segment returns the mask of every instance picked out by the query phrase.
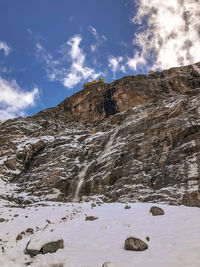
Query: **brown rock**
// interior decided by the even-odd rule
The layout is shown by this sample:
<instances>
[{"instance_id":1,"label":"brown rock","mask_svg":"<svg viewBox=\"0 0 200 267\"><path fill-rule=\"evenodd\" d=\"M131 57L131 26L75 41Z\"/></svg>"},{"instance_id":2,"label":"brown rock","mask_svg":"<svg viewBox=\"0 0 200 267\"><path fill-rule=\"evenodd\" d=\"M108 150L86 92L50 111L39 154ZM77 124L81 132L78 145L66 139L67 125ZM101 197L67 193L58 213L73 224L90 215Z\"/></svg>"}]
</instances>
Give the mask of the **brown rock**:
<instances>
[{"instance_id":1,"label":"brown rock","mask_svg":"<svg viewBox=\"0 0 200 267\"><path fill-rule=\"evenodd\" d=\"M152 213L153 217L154 216L164 215L164 213L163 209L159 208L160 207L153 206L152 208L151 206L150 213Z\"/></svg>"},{"instance_id":2,"label":"brown rock","mask_svg":"<svg viewBox=\"0 0 200 267\"><path fill-rule=\"evenodd\" d=\"M147 249L148 247L148 245L146 243L139 239L137 238L131 237L125 240L125 244L124 249L126 250L139 251L143 251Z\"/></svg>"},{"instance_id":3,"label":"brown rock","mask_svg":"<svg viewBox=\"0 0 200 267\"><path fill-rule=\"evenodd\" d=\"M21 234L20 234L16 237L16 241L18 241L22 239L23 238Z\"/></svg>"},{"instance_id":4,"label":"brown rock","mask_svg":"<svg viewBox=\"0 0 200 267\"><path fill-rule=\"evenodd\" d=\"M7 160L5 163L6 167L12 170L16 170L17 169L16 164L16 158L14 158Z\"/></svg>"},{"instance_id":5,"label":"brown rock","mask_svg":"<svg viewBox=\"0 0 200 267\"><path fill-rule=\"evenodd\" d=\"M127 205L123 208L126 209L131 209L131 206Z\"/></svg>"},{"instance_id":6,"label":"brown rock","mask_svg":"<svg viewBox=\"0 0 200 267\"><path fill-rule=\"evenodd\" d=\"M98 217L92 216L86 216L85 221L93 221L97 219L98 219Z\"/></svg>"},{"instance_id":7,"label":"brown rock","mask_svg":"<svg viewBox=\"0 0 200 267\"><path fill-rule=\"evenodd\" d=\"M35 231L31 228L27 228L26 233L31 234L35 233L33 232Z\"/></svg>"}]
</instances>

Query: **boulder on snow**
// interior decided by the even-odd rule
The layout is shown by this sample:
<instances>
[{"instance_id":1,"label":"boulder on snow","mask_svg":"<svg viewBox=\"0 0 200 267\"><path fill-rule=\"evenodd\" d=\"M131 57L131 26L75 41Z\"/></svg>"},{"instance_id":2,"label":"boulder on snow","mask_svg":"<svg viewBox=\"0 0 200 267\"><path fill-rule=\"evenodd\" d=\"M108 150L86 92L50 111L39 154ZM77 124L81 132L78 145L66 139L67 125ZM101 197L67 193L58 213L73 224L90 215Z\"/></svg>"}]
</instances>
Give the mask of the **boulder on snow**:
<instances>
[{"instance_id":1,"label":"boulder on snow","mask_svg":"<svg viewBox=\"0 0 200 267\"><path fill-rule=\"evenodd\" d=\"M155 206L151 207L150 212L150 214L151 212L153 216L164 215L164 210L158 207Z\"/></svg>"},{"instance_id":2,"label":"boulder on snow","mask_svg":"<svg viewBox=\"0 0 200 267\"><path fill-rule=\"evenodd\" d=\"M59 249L63 249L64 247L64 243L63 239L60 239L60 240L49 242L44 245L40 248L38 249L37 247L37 249L33 247L33 249L30 245L29 247L30 242L27 244L26 251L30 256L35 256L39 254L53 253L57 251Z\"/></svg>"},{"instance_id":3,"label":"boulder on snow","mask_svg":"<svg viewBox=\"0 0 200 267\"><path fill-rule=\"evenodd\" d=\"M124 248L125 250L138 251L143 251L147 249L148 247L148 245L146 243L139 239L134 237L129 237L131 238L127 238L125 241L125 245Z\"/></svg>"},{"instance_id":4,"label":"boulder on snow","mask_svg":"<svg viewBox=\"0 0 200 267\"><path fill-rule=\"evenodd\" d=\"M5 222L7 220L3 218L0 218L0 223L3 222Z\"/></svg>"},{"instance_id":5,"label":"boulder on snow","mask_svg":"<svg viewBox=\"0 0 200 267\"><path fill-rule=\"evenodd\" d=\"M63 249L64 247L64 243L63 239L60 239L60 240L52 242L50 242L46 244L41 248L42 254L50 253L54 253L55 252L59 249Z\"/></svg>"}]
</instances>

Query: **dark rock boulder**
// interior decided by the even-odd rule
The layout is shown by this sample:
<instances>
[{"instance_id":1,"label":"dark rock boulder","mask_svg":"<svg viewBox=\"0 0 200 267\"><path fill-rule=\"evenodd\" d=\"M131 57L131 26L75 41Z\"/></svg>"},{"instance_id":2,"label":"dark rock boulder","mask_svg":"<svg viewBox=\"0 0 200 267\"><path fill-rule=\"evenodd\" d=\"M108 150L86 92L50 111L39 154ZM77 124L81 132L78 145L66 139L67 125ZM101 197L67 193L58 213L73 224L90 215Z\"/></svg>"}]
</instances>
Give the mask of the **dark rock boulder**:
<instances>
[{"instance_id":1,"label":"dark rock boulder","mask_svg":"<svg viewBox=\"0 0 200 267\"><path fill-rule=\"evenodd\" d=\"M34 256L38 255L39 254L54 253L59 249L63 249L64 247L64 243L63 239L60 239L60 240L49 242L42 246L41 248L37 249L31 247L31 242L28 243L26 249L26 251L29 255Z\"/></svg>"},{"instance_id":2,"label":"dark rock boulder","mask_svg":"<svg viewBox=\"0 0 200 267\"><path fill-rule=\"evenodd\" d=\"M63 249L64 247L64 242L61 238L60 240L52 242L50 242L44 245L41 249L42 254L50 253L54 253L59 249Z\"/></svg>"},{"instance_id":3,"label":"dark rock boulder","mask_svg":"<svg viewBox=\"0 0 200 267\"><path fill-rule=\"evenodd\" d=\"M164 215L164 210L158 207L154 206L152 208L151 206L150 213L154 216Z\"/></svg>"},{"instance_id":4,"label":"dark rock boulder","mask_svg":"<svg viewBox=\"0 0 200 267\"><path fill-rule=\"evenodd\" d=\"M147 249L148 249L148 245L146 243L139 239L134 237L131 237L127 239L126 238L124 248L125 250L138 251L143 251Z\"/></svg>"},{"instance_id":5,"label":"dark rock boulder","mask_svg":"<svg viewBox=\"0 0 200 267\"><path fill-rule=\"evenodd\" d=\"M33 234L34 232L35 231L31 228L27 228L26 231L27 234Z\"/></svg>"}]
</instances>

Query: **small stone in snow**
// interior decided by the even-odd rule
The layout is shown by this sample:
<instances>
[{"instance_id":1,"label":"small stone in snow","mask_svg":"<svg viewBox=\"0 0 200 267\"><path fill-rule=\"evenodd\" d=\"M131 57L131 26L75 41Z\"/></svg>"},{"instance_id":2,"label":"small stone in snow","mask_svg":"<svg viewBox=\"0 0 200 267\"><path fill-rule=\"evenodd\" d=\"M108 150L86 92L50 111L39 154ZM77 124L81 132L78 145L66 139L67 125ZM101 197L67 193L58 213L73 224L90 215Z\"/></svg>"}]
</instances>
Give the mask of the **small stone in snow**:
<instances>
[{"instance_id":1,"label":"small stone in snow","mask_svg":"<svg viewBox=\"0 0 200 267\"><path fill-rule=\"evenodd\" d=\"M21 234L20 234L16 237L16 241L18 241L22 239L23 238Z\"/></svg>"},{"instance_id":2,"label":"small stone in snow","mask_svg":"<svg viewBox=\"0 0 200 267\"><path fill-rule=\"evenodd\" d=\"M126 209L131 209L131 206L127 205L123 208Z\"/></svg>"},{"instance_id":3,"label":"small stone in snow","mask_svg":"<svg viewBox=\"0 0 200 267\"><path fill-rule=\"evenodd\" d=\"M28 266L32 264L34 262L27 262L23 264L26 266Z\"/></svg>"},{"instance_id":4,"label":"small stone in snow","mask_svg":"<svg viewBox=\"0 0 200 267\"><path fill-rule=\"evenodd\" d=\"M98 219L98 217L92 216L86 216L85 221L93 221L97 219Z\"/></svg>"},{"instance_id":5,"label":"small stone in snow","mask_svg":"<svg viewBox=\"0 0 200 267\"><path fill-rule=\"evenodd\" d=\"M31 228L27 228L26 233L33 234L34 232L35 231Z\"/></svg>"},{"instance_id":6,"label":"small stone in snow","mask_svg":"<svg viewBox=\"0 0 200 267\"><path fill-rule=\"evenodd\" d=\"M3 218L0 218L0 223L3 222L5 222L7 220Z\"/></svg>"}]
</instances>

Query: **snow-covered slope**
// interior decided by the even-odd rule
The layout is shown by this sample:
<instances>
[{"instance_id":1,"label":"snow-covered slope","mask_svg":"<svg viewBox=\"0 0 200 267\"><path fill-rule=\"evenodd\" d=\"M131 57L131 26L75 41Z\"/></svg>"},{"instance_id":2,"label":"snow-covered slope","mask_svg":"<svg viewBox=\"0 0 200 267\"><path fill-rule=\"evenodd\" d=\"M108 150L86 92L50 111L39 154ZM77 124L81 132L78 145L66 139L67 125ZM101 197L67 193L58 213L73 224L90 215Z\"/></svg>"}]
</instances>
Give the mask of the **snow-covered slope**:
<instances>
[{"instance_id":1,"label":"snow-covered slope","mask_svg":"<svg viewBox=\"0 0 200 267\"><path fill-rule=\"evenodd\" d=\"M126 204L118 203L102 204L97 200L92 203L60 203L48 202L24 208L17 208L11 207L9 203L1 202L0 217L8 220L0 223L0 267L6 267L10 266L17 267L28 265L35 267L102 267L106 261L111 263L103 266L114 267L200 267L200 230L199 226L200 218L200 209L181 206L158 205L166 212L163 216L152 216L149 212L152 205L142 203L128 204L131 208L125 209ZM31 246L35 248L39 248L49 241L55 241L59 239L64 239L64 249L60 249L56 252L51 254L40 254L32 258L24 252L29 241ZM131 236L139 238L148 244L148 249L144 251L128 251L124 250L124 242L126 238ZM85 221L86 216L94 216L99 218L93 221ZM25 232L21 240L16 241L16 237L22 232ZM27 228L32 228L34 232L33 234L26 232ZM145 237L150 237L148 242Z\"/></svg>"}]
</instances>

